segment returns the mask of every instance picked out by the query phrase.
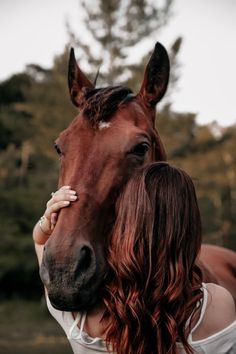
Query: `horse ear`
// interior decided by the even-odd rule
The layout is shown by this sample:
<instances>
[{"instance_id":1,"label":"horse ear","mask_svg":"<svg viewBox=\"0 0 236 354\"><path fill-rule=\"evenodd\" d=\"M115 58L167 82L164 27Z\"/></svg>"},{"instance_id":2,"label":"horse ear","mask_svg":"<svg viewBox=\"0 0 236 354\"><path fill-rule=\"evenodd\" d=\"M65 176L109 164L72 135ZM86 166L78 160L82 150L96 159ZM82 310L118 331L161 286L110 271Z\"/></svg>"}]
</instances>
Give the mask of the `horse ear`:
<instances>
[{"instance_id":1,"label":"horse ear","mask_svg":"<svg viewBox=\"0 0 236 354\"><path fill-rule=\"evenodd\" d=\"M83 73L78 66L75 57L74 50L75 49L71 48L69 60L68 73L68 82L69 90L72 102L75 106L79 107L80 105L81 98L82 94L82 89L85 88L94 88L93 84L89 81L89 80Z\"/></svg>"},{"instance_id":2,"label":"horse ear","mask_svg":"<svg viewBox=\"0 0 236 354\"><path fill-rule=\"evenodd\" d=\"M166 91L169 79L169 75L170 67L169 58L166 50L158 41L155 46L154 50L150 58L146 68L143 81L138 96L144 101L147 106L153 107L159 102L164 95Z\"/></svg>"}]
</instances>

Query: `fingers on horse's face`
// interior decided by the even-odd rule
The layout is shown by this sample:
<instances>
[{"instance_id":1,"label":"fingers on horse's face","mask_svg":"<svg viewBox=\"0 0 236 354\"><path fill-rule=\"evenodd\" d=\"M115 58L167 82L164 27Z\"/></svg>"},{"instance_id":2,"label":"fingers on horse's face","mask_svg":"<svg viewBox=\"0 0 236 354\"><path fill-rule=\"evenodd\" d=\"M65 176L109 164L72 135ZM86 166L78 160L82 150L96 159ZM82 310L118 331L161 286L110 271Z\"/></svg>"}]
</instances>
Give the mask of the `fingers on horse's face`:
<instances>
[{"instance_id":1,"label":"fingers on horse's face","mask_svg":"<svg viewBox=\"0 0 236 354\"><path fill-rule=\"evenodd\" d=\"M103 280L106 269L104 253L115 216L115 202L120 190L136 169L151 161L154 142L160 154L158 158L163 159L164 155L162 144L154 129L155 105L164 94L167 86L169 71L169 63L166 51L160 44L157 44L146 69L140 92L135 97L128 88L118 87L113 87L102 89L94 89L91 83L78 67L72 51L70 58L68 81L72 102L81 109L80 114L60 136L56 141L55 147L60 156L61 162L59 185L70 185L77 193L79 199L68 208L61 210L53 235L47 242L41 269L41 277L47 289L50 298L55 307L66 310L74 310L89 307L96 299L99 287Z\"/></svg>"}]
</instances>

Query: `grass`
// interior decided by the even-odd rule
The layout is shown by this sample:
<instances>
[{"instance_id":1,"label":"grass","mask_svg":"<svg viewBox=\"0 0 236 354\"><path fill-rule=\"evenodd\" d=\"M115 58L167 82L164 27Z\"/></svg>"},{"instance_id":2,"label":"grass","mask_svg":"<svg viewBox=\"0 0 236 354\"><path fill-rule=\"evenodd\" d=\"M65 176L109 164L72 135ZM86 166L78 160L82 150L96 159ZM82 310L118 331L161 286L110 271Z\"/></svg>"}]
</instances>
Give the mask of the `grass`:
<instances>
[{"instance_id":1,"label":"grass","mask_svg":"<svg viewBox=\"0 0 236 354\"><path fill-rule=\"evenodd\" d=\"M63 331L57 323L48 312L44 301L40 302L36 302L24 300L13 300L0 302L0 354L71 354L72 350L66 337Z\"/></svg>"}]
</instances>

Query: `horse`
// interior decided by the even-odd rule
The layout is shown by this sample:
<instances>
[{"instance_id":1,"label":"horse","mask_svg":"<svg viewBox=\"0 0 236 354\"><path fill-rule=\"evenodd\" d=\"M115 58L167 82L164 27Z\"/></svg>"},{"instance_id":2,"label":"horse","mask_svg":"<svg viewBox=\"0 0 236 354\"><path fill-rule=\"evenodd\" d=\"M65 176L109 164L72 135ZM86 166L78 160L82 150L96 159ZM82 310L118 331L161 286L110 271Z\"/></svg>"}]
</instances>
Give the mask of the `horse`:
<instances>
[{"instance_id":1,"label":"horse","mask_svg":"<svg viewBox=\"0 0 236 354\"><path fill-rule=\"evenodd\" d=\"M78 199L73 205L60 211L59 218L51 236L45 245L40 273L41 278L47 290L50 301L56 309L67 311L79 311L89 309L101 295L102 284L107 271L107 267L105 257L110 235L116 216L116 201L128 180L138 168L153 161L166 161L166 155L164 147L155 125L155 107L165 94L168 85L170 66L168 55L164 47L157 42L145 70L143 80L138 93L134 94L129 88L121 86L113 86L102 88L96 88L77 65L73 48L70 54L68 74L68 83L70 95L72 102L80 111L71 123L58 137L55 142L55 148L60 157L59 187L63 185L70 185L77 191ZM220 247L216 248L209 245L203 245L200 257L200 262L205 281L221 284L227 288L236 300L236 253Z\"/></svg>"}]
</instances>

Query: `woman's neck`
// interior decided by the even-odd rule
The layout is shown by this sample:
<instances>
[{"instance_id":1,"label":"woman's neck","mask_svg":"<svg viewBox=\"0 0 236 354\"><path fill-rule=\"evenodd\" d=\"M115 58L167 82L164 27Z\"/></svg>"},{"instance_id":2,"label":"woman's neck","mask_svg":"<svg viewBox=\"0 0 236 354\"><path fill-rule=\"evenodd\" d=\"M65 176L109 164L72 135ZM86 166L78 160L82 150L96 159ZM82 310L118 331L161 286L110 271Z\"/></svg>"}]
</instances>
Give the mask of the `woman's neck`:
<instances>
[{"instance_id":1,"label":"woman's neck","mask_svg":"<svg viewBox=\"0 0 236 354\"><path fill-rule=\"evenodd\" d=\"M83 330L90 336L94 338L97 337L101 337L99 338L105 339L105 333L107 320L103 317L105 311L105 307L104 303L101 301L96 303L92 308L87 311L86 319ZM76 313L73 313L73 316L76 317ZM77 325L80 326L80 323Z\"/></svg>"}]
</instances>

